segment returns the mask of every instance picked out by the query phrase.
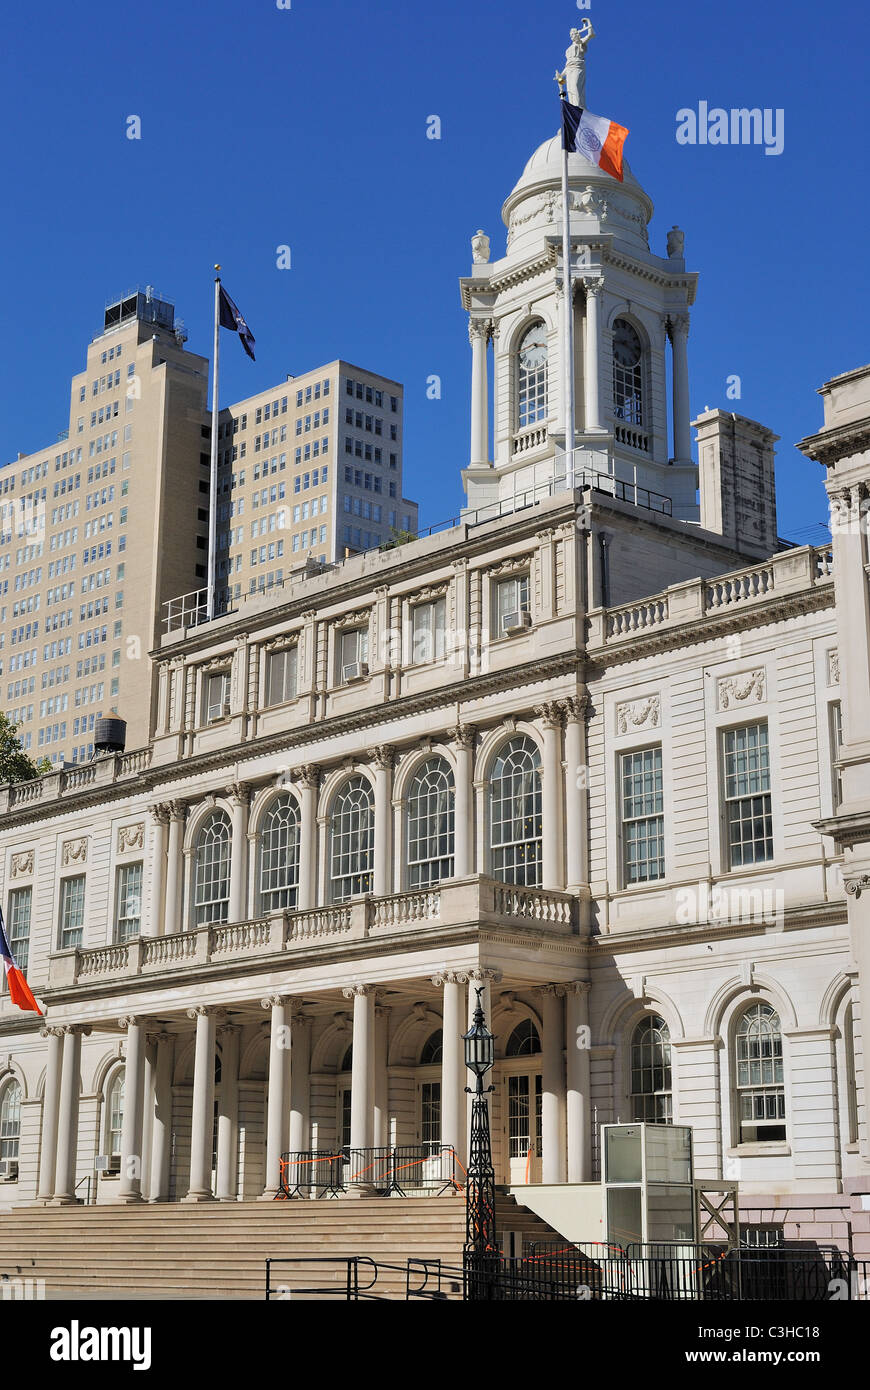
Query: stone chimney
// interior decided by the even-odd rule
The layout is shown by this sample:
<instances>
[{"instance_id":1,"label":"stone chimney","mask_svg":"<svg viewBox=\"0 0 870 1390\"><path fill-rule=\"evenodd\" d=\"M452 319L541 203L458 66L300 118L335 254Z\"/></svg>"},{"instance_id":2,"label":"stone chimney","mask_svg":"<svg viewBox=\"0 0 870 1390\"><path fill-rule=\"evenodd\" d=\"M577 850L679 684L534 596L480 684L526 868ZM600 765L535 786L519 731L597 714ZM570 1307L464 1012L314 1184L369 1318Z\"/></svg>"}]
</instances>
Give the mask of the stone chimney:
<instances>
[{"instance_id":1,"label":"stone chimney","mask_svg":"<svg viewBox=\"0 0 870 1390\"><path fill-rule=\"evenodd\" d=\"M754 558L765 559L777 550L777 533L774 461L774 446L779 437L763 425L739 415L716 409L705 412L692 422L698 437L700 504L700 525L706 529L719 534L736 550Z\"/></svg>"}]
</instances>

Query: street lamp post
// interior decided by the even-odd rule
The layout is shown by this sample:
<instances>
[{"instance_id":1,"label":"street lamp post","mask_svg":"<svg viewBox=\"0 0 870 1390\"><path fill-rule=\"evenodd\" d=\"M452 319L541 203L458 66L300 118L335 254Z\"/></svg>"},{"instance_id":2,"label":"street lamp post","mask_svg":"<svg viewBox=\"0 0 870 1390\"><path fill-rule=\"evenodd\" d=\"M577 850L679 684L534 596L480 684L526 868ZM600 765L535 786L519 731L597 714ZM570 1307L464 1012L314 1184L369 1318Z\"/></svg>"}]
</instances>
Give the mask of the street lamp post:
<instances>
[{"instance_id":1,"label":"street lamp post","mask_svg":"<svg viewBox=\"0 0 870 1390\"><path fill-rule=\"evenodd\" d=\"M486 1095L494 1090L493 1085L484 1090L484 1078L494 1063L494 1037L487 1028L481 1001L482 989L478 987L476 1006L470 1031L463 1035L466 1067L476 1076L474 1093L466 1086L466 1092L473 1094L469 1162L467 1172L467 1195L465 1261L468 1278L468 1297L474 1301L494 1297L494 1277L499 1265L495 1218L495 1185L489 1121L489 1110Z\"/></svg>"}]
</instances>

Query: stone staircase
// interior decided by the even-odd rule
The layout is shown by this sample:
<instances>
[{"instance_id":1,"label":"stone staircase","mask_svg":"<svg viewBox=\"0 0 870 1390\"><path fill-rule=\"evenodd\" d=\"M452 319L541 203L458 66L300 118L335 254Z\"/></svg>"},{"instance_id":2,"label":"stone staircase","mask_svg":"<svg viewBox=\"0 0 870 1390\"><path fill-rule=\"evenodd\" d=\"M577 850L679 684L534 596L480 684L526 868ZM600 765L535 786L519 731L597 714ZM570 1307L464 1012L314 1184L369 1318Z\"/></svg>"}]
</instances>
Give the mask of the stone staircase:
<instances>
[{"instance_id":1,"label":"stone staircase","mask_svg":"<svg viewBox=\"0 0 870 1390\"><path fill-rule=\"evenodd\" d=\"M272 1282L291 1291L332 1282L338 1295L346 1284L346 1266L307 1263L327 1257L362 1256L401 1269L380 1272L371 1293L379 1297L404 1298L406 1259L439 1259L448 1266L461 1266L465 1227L465 1201L460 1197L330 1199L240 1203L110 1205L20 1208L0 1215L0 1280L43 1280L46 1298L67 1298L264 1299L266 1257L302 1259L306 1264L273 1267ZM533 1240L561 1239L555 1231L509 1196L498 1195L496 1216L498 1233L520 1232L523 1249ZM363 1262L359 1270L360 1288L374 1278L374 1270Z\"/></svg>"}]
</instances>

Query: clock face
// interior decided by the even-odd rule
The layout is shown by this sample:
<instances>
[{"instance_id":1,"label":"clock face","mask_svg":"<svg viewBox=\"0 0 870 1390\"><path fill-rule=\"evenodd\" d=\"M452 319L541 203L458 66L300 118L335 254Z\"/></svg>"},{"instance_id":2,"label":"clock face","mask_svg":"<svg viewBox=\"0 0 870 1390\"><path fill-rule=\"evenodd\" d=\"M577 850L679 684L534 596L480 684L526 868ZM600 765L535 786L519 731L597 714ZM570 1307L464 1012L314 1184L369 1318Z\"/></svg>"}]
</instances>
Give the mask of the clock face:
<instances>
[{"instance_id":1,"label":"clock face","mask_svg":"<svg viewBox=\"0 0 870 1390\"><path fill-rule=\"evenodd\" d=\"M620 365L628 368L636 366L640 361L642 353L642 346L638 335L632 326L626 320L617 320L614 326L613 337L613 355L616 362Z\"/></svg>"},{"instance_id":2,"label":"clock face","mask_svg":"<svg viewBox=\"0 0 870 1390\"><path fill-rule=\"evenodd\" d=\"M547 350L545 342L537 338L529 342L524 343L519 355L520 364L525 371L533 371L545 365L547 358Z\"/></svg>"}]
</instances>

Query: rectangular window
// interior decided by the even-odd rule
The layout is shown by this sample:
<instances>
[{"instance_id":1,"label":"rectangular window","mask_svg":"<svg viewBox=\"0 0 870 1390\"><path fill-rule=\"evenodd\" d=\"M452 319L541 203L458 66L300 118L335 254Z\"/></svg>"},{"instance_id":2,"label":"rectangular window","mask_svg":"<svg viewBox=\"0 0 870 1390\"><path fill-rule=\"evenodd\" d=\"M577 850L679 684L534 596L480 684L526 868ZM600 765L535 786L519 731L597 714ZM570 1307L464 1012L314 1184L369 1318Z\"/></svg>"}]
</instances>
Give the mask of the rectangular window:
<instances>
[{"instance_id":1,"label":"rectangular window","mask_svg":"<svg viewBox=\"0 0 870 1390\"><path fill-rule=\"evenodd\" d=\"M120 866L118 871L117 900L115 932L116 941L121 942L140 935L142 890L142 862Z\"/></svg>"},{"instance_id":2,"label":"rectangular window","mask_svg":"<svg viewBox=\"0 0 870 1390\"><path fill-rule=\"evenodd\" d=\"M339 636L338 651L339 680L346 681L365 673L364 667L368 659L368 628L361 628L342 632Z\"/></svg>"},{"instance_id":3,"label":"rectangular window","mask_svg":"<svg viewBox=\"0 0 870 1390\"><path fill-rule=\"evenodd\" d=\"M272 706L282 704L296 698L297 674L297 649L295 645L286 649L269 653L267 659L267 705Z\"/></svg>"},{"instance_id":4,"label":"rectangular window","mask_svg":"<svg viewBox=\"0 0 870 1390\"><path fill-rule=\"evenodd\" d=\"M26 974L28 966L31 917L32 889L28 887L12 891L9 900L9 943L17 965L22 972Z\"/></svg>"},{"instance_id":5,"label":"rectangular window","mask_svg":"<svg viewBox=\"0 0 870 1390\"><path fill-rule=\"evenodd\" d=\"M831 761L833 805L835 810L841 805L843 797L842 790L842 772L836 765L841 753L843 741L842 718L842 710L840 701L834 701L829 706L829 729Z\"/></svg>"},{"instance_id":6,"label":"rectangular window","mask_svg":"<svg viewBox=\"0 0 870 1390\"><path fill-rule=\"evenodd\" d=\"M529 599L529 575L523 574L501 580L496 584L495 625L497 634L502 635L510 629L527 625L527 616L530 612Z\"/></svg>"},{"instance_id":7,"label":"rectangular window","mask_svg":"<svg viewBox=\"0 0 870 1390\"><path fill-rule=\"evenodd\" d=\"M729 866L733 869L773 859L772 803L771 799L767 724L757 724L723 732L723 759L725 810L728 840Z\"/></svg>"},{"instance_id":8,"label":"rectangular window","mask_svg":"<svg viewBox=\"0 0 870 1390\"><path fill-rule=\"evenodd\" d=\"M664 877L664 836L662 756L660 747L622 754L621 759L623 885L628 886Z\"/></svg>"},{"instance_id":9,"label":"rectangular window","mask_svg":"<svg viewBox=\"0 0 870 1390\"><path fill-rule=\"evenodd\" d=\"M422 1083L421 1094L421 1140L426 1156L434 1156L440 1154L441 1134L441 1083L436 1081Z\"/></svg>"},{"instance_id":10,"label":"rectangular window","mask_svg":"<svg viewBox=\"0 0 870 1390\"><path fill-rule=\"evenodd\" d=\"M227 670L214 673L205 673L203 684L202 723L209 723L227 716L229 712L230 672Z\"/></svg>"},{"instance_id":11,"label":"rectangular window","mask_svg":"<svg viewBox=\"0 0 870 1390\"><path fill-rule=\"evenodd\" d=\"M61 886L61 899L59 945L61 950L76 948L81 946L83 937L85 890L85 875L63 879Z\"/></svg>"},{"instance_id":12,"label":"rectangular window","mask_svg":"<svg viewBox=\"0 0 870 1390\"><path fill-rule=\"evenodd\" d=\"M430 662L444 658L446 646L446 599L442 597L433 601L416 605L412 612L412 659L414 663Z\"/></svg>"}]
</instances>

